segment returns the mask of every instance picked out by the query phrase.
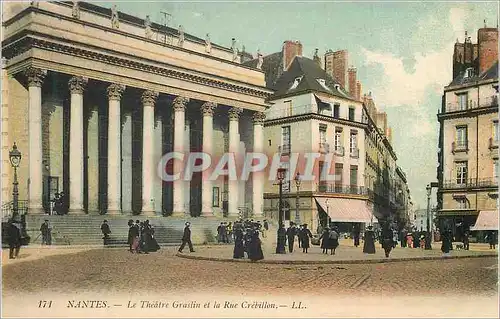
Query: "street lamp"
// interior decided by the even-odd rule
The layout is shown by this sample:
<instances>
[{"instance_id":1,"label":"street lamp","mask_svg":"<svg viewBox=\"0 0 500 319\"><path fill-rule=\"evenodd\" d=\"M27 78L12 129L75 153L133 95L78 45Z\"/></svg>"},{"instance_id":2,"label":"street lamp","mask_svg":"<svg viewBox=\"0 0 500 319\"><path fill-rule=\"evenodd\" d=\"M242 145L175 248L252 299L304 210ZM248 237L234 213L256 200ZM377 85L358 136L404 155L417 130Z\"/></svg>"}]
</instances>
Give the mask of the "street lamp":
<instances>
[{"instance_id":1,"label":"street lamp","mask_svg":"<svg viewBox=\"0 0 500 319\"><path fill-rule=\"evenodd\" d=\"M21 159L21 153L17 148L17 144L16 146L15 141L12 149L9 153L9 157L10 161L11 164L14 169L13 193L13 209L12 218L13 220L17 220L18 214L18 189L17 172L17 168L19 167Z\"/></svg>"},{"instance_id":2,"label":"street lamp","mask_svg":"<svg viewBox=\"0 0 500 319\"><path fill-rule=\"evenodd\" d=\"M327 223L326 227L330 227L331 223L331 219L329 213L329 199L327 199L326 198L325 203L327 210Z\"/></svg>"},{"instance_id":3,"label":"street lamp","mask_svg":"<svg viewBox=\"0 0 500 319\"><path fill-rule=\"evenodd\" d=\"M283 211L282 188L283 180L285 179L285 175L286 169L282 168L278 168L277 172L277 176L279 183L279 204L278 221L277 240L276 253L279 254L284 254L285 252L285 243L284 241L280 240L280 232L282 227L283 221Z\"/></svg>"},{"instance_id":4,"label":"street lamp","mask_svg":"<svg viewBox=\"0 0 500 319\"><path fill-rule=\"evenodd\" d=\"M427 207L426 226L425 246L425 250L430 250L432 249L430 231L430 203L431 191L432 189L430 184L429 183L426 187L427 195Z\"/></svg>"},{"instance_id":5,"label":"street lamp","mask_svg":"<svg viewBox=\"0 0 500 319\"><path fill-rule=\"evenodd\" d=\"M300 202L299 204L300 199L299 192L301 184L301 178L299 173L297 171L296 177L295 175L296 190L297 188L296 197L296 211L295 220L296 224L299 224L300 222L300 217L299 208Z\"/></svg>"}]
</instances>

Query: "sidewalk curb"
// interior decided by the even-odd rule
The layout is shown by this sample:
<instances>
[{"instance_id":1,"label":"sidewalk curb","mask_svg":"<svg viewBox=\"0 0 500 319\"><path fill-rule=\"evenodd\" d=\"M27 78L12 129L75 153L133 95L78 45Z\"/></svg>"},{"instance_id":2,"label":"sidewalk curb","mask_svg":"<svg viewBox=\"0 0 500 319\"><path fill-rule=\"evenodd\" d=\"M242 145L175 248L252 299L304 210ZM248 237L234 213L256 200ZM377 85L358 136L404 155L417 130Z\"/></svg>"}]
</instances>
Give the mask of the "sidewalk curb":
<instances>
[{"instance_id":1,"label":"sidewalk curb","mask_svg":"<svg viewBox=\"0 0 500 319\"><path fill-rule=\"evenodd\" d=\"M187 255L183 253L177 253L176 256L182 258L195 260L199 260L221 262L248 263L271 264L305 265L310 264L365 264L388 263L398 262L417 261L439 260L450 259L482 258L489 257L493 257L498 258L498 253L494 254L486 254L463 256L451 256L447 257L441 256L413 257L390 259L392 258L384 259L385 258L372 259L339 260L316 260L318 261L310 260L262 260L254 262L248 259L234 259L210 257Z\"/></svg>"}]
</instances>

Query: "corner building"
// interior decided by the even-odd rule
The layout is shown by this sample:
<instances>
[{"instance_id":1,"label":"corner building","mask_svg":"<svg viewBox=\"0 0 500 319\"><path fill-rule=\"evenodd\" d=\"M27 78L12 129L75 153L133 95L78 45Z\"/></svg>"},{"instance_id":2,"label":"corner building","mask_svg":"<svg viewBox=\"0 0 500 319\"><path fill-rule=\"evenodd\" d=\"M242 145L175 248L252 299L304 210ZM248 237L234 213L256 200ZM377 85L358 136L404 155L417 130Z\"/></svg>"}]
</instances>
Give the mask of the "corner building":
<instances>
[{"instance_id":1,"label":"corner building","mask_svg":"<svg viewBox=\"0 0 500 319\"><path fill-rule=\"evenodd\" d=\"M438 207L437 216L441 229L447 228L452 230L455 240L461 240L465 230L479 230L472 234L481 239L485 237L481 230L498 230L498 107L498 29L485 27L478 30L478 44L472 44L467 34L464 43L456 43L453 58L453 71L454 77L451 83L444 88L441 109L437 116L440 125L438 181Z\"/></svg>"}]
</instances>

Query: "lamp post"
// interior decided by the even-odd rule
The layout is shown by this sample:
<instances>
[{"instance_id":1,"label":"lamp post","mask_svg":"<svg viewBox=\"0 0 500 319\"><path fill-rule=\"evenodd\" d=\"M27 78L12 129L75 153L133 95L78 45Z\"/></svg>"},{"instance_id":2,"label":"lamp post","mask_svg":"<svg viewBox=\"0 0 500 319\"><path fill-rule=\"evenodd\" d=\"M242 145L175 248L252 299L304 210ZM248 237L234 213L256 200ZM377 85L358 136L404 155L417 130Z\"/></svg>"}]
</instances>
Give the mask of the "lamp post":
<instances>
[{"instance_id":1,"label":"lamp post","mask_svg":"<svg viewBox=\"0 0 500 319\"><path fill-rule=\"evenodd\" d=\"M14 169L13 193L13 201L12 218L13 220L17 220L18 216L18 186L17 173L17 169L19 166L21 159L21 153L17 148L17 144L16 146L15 141L12 149L9 153L9 157L11 164Z\"/></svg>"},{"instance_id":2,"label":"lamp post","mask_svg":"<svg viewBox=\"0 0 500 319\"><path fill-rule=\"evenodd\" d=\"M327 223L326 227L330 227L331 221L331 219L329 213L329 199L326 199L325 202L327 210Z\"/></svg>"},{"instance_id":3,"label":"lamp post","mask_svg":"<svg viewBox=\"0 0 500 319\"><path fill-rule=\"evenodd\" d=\"M279 205L278 220L277 239L276 254L284 254L285 252L285 242L281 240L280 239L280 232L282 227L283 221L283 209L282 190L282 186L285 175L286 169L282 168L278 168L277 172L277 176L279 183Z\"/></svg>"},{"instance_id":4,"label":"lamp post","mask_svg":"<svg viewBox=\"0 0 500 319\"><path fill-rule=\"evenodd\" d=\"M426 226L425 246L425 250L430 250L432 249L430 231L430 203L431 191L432 189L430 184L429 183L426 187L427 195L427 207Z\"/></svg>"},{"instance_id":5,"label":"lamp post","mask_svg":"<svg viewBox=\"0 0 500 319\"><path fill-rule=\"evenodd\" d=\"M298 171L295 177L296 189L297 189L296 196L296 209L295 220L296 224L300 224L300 217L299 208L300 202L299 204L300 199L299 192L301 184L301 179L299 174Z\"/></svg>"}]
</instances>

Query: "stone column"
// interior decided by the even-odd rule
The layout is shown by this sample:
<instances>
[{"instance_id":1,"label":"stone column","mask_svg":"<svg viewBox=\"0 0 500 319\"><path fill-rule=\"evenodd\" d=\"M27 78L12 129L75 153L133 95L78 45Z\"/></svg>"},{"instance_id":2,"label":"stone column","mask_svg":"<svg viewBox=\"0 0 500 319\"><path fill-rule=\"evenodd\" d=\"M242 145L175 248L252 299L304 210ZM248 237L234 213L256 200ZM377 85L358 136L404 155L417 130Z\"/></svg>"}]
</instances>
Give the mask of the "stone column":
<instances>
[{"instance_id":1,"label":"stone column","mask_svg":"<svg viewBox=\"0 0 500 319\"><path fill-rule=\"evenodd\" d=\"M29 96L28 114L29 148L29 202L28 206L30 214L44 214L42 203L43 189L42 151L42 121L41 117L42 97L42 84L48 71L32 67L28 67L25 72L28 80Z\"/></svg>"},{"instance_id":2,"label":"stone column","mask_svg":"<svg viewBox=\"0 0 500 319\"><path fill-rule=\"evenodd\" d=\"M184 145L185 137L185 109L190 98L179 96L173 100L174 120L174 144L173 148L175 152L185 153ZM185 183L181 174L180 178L173 182L173 216L178 217L183 217L186 213L184 203ZM183 167L183 163L178 160L174 160L173 167L174 174L181 173Z\"/></svg>"},{"instance_id":3,"label":"stone column","mask_svg":"<svg viewBox=\"0 0 500 319\"><path fill-rule=\"evenodd\" d=\"M69 164L69 213L85 214L83 204L84 181L83 142L83 93L89 79L79 76L73 76L68 83L71 95L70 114L70 131Z\"/></svg>"},{"instance_id":4,"label":"stone column","mask_svg":"<svg viewBox=\"0 0 500 319\"><path fill-rule=\"evenodd\" d=\"M243 110L240 108L232 108L229 112L229 145L228 152L233 154L236 162L238 151L240 146L239 129L239 117ZM239 203L239 199L238 180L233 181L228 179L228 215L231 217L237 217L239 213L238 208Z\"/></svg>"},{"instance_id":5,"label":"stone column","mask_svg":"<svg viewBox=\"0 0 500 319\"><path fill-rule=\"evenodd\" d=\"M212 157L213 129L213 114L217 104L210 102L205 102L201 107L203 115L203 152L208 155ZM210 217L214 216L213 212L212 201L212 183L209 179L212 170L208 169L202 172L202 209L201 214L205 217Z\"/></svg>"},{"instance_id":6,"label":"stone column","mask_svg":"<svg viewBox=\"0 0 500 319\"><path fill-rule=\"evenodd\" d=\"M120 143L121 133L120 102L125 86L118 84L111 84L107 89L109 102L108 115L108 173L107 202L108 200L107 214L121 214L121 207L120 203L121 199L121 147Z\"/></svg>"},{"instance_id":7,"label":"stone column","mask_svg":"<svg viewBox=\"0 0 500 319\"><path fill-rule=\"evenodd\" d=\"M154 215L155 213L153 190L153 183L155 178L156 168L155 170L154 135L154 107L158 96L158 92L150 91L148 90L143 92L141 98L143 106L143 130L142 175L142 214L147 215Z\"/></svg>"},{"instance_id":8,"label":"stone column","mask_svg":"<svg viewBox=\"0 0 500 319\"><path fill-rule=\"evenodd\" d=\"M261 217L263 214L263 200L264 180L264 176L263 172L253 172L252 175L253 188L252 201L252 205L253 213L254 217ZM263 131L263 127L265 116L265 114L261 112L256 112L253 117L253 153L262 153L264 149L263 144L264 140Z\"/></svg>"}]
</instances>

